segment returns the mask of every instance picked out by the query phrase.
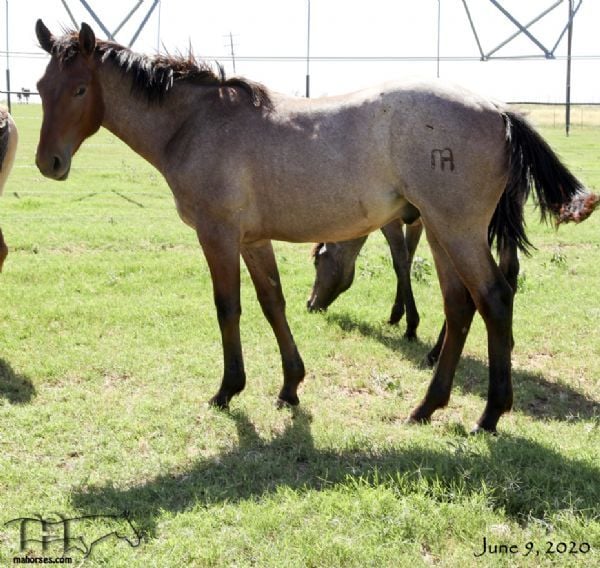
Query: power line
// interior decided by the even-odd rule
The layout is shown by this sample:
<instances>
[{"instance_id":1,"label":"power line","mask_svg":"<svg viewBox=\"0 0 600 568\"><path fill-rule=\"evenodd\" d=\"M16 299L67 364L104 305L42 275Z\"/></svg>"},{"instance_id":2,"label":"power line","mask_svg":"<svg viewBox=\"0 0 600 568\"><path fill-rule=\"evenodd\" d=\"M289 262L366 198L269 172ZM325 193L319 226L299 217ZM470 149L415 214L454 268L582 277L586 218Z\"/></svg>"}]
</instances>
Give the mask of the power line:
<instances>
[{"instance_id":1,"label":"power line","mask_svg":"<svg viewBox=\"0 0 600 568\"><path fill-rule=\"evenodd\" d=\"M410 56L398 55L396 56L311 56L311 62L392 62L400 61L417 62L424 62L437 61L437 55L417 56ZM268 55L248 56L243 56L235 55L236 61L260 62L305 62L307 56L297 56L293 55L285 56L272 56ZM483 61L484 64L490 61L505 60L548 61L543 54L532 54L531 55L499 56ZM440 56L440 60L450 62L454 61L459 62L483 62L479 56L460 56ZM573 55L571 60L600 60L600 54L591 54L589 55ZM208 60L231 60L231 55L207 55L202 58ZM555 56L552 60L566 60L568 56Z\"/></svg>"},{"instance_id":2,"label":"power line","mask_svg":"<svg viewBox=\"0 0 600 568\"><path fill-rule=\"evenodd\" d=\"M364 56L351 55L347 56L311 56L311 62L426 62L437 61L437 55L414 56L404 55L382 56L384 55ZM257 55L241 56L234 53L202 56L204 60L213 60L259 62L305 62L306 55ZM532 54L528 55L500 56L484 60L483 63L500 60L546 61L548 59L542 54ZM37 52L15 51L8 51L11 58L38 59L48 59L49 55ZM482 62L481 57L475 56L448 55L439 57L440 61L451 62ZM571 55L571 60L588 61L600 60L600 54ZM568 55L556 55L552 60L561 61L567 61ZM7 52L6 50L0 50L0 57L4 57Z\"/></svg>"}]
</instances>

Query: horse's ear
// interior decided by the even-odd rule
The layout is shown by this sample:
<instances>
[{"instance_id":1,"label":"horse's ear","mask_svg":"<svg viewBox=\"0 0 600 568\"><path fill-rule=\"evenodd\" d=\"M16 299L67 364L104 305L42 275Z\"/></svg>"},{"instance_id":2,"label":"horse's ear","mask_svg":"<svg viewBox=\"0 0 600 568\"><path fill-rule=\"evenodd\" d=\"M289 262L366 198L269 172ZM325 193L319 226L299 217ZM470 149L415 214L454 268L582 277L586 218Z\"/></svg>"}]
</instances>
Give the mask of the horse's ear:
<instances>
[{"instance_id":1,"label":"horse's ear","mask_svg":"<svg viewBox=\"0 0 600 568\"><path fill-rule=\"evenodd\" d=\"M38 19L36 23L36 35L39 42L41 48L47 52L51 54L54 43L54 38L50 31L45 25L41 19Z\"/></svg>"},{"instance_id":2,"label":"horse's ear","mask_svg":"<svg viewBox=\"0 0 600 568\"><path fill-rule=\"evenodd\" d=\"M81 24L81 28L79 34L79 39L80 53L85 56L89 56L93 54L96 44L96 40L95 35L92 29L89 25L84 22Z\"/></svg>"}]
</instances>

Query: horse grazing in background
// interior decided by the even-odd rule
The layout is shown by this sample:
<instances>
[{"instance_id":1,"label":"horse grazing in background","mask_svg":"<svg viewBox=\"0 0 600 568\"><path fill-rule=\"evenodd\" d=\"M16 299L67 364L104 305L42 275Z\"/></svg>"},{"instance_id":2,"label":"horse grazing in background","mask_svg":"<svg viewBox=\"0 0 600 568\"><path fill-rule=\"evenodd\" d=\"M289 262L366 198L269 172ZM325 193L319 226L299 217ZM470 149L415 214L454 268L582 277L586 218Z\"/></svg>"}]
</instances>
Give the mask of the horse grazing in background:
<instances>
[{"instance_id":1,"label":"horse grazing in background","mask_svg":"<svg viewBox=\"0 0 600 568\"><path fill-rule=\"evenodd\" d=\"M501 415L512 407L511 362L512 290L490 253L489 238L527 248L520 200L534 187L542 213L560 221L581 221L590 215L599 198L585 190L523 118L501 106L456 87L424 82L389 83L349 95L311 100L276 94L243 78L228 78L191 57L158 55L150 59L113 42L97 41L91 28L83 23L80 30L55 38L39 19L35 28L40 45L52 56L38 85L44 114L35 162L43 174L58 181L68 178L72 157L83 141L104 125L160 171L171 188L180 217L195 230L212 276L215 304L223 343L224 369L222 384L210 403L223 409L246 386L240 336L240 254L246 263L264 313L272 327L280 348L284 379L278 400L293 405L299 404L297 389L306 372L285 316L285 305L271 239L299 242L347 241L367 234L400 217L405 222L420 213L434 257L444 299L446 331L438 363L425 398L411 413L410 421L427 422L435 410L448 404L453 377L475 310L481 314L488 330L489 398L476 429L494 431Z\"/></svg>"},{"instance_id":2,"label":"horse grazing in background","mask_svg":"<svg viewBox=\"0 0 600 568\"><path fill-rule=\"evenodd\" d=\"M354 280L356 259L367 239L366 235L350 241L319 243L314 246L312 252L316 274L310 297L307 302L307 309L312 312L325 310L344 292L349 289ZM422 232L422 223L419 219L407 225L399 218L383 226L381 230L389 245L397 280L396 293L388 323L392 325L397 325L406 311L407 327L405 335L408 339L415 339L419 318L411 286L411 269L413 257Z\"/></svg>"},{"instance_id":3,"label":"horse grazing in background","mask_svg":"<svg viewBox=\"0 0 600 568\"><path fill-rule=\"evenodd\" d=\"M314 257L315 279L307 305L309 312L324 311L344 292L352 285L355 273L355 263L359 253L366 241L367 235L353 240L341 242L319 243L313 247L312 256ZM400 321L406 309L407 321L406 338L410 340L416 339L416 331L420 320L412 290L411 279L412 260L422 232L422 224L419 218L406 226L406 236L403 231L404 224L402 220L396 219L381 228L390 248L397 280L396 295L388 323L394 325ZM499 267L515 294L517 290L517 284L520 267L516 244L508 241L499 251ZM425 359L425 363L432 366L438 361L446 331L445 323L438 336L438 340Z\"/></svg>"},{"instance_id":4,"label":"horse grazing in background","mask_svg":"<svg viewBox=\"0 0 600 568\"><path fill-rule=\"evenodd\" d=\"M18 140L18 132L15 124L10 114L4 109L0 108L0 195L2 194L5 183L12 168L16 152ZM4 240L2 231L0 228L0 273L2 270L2 266L8 254L8 248Z\"/></svg>"}]
</instances>

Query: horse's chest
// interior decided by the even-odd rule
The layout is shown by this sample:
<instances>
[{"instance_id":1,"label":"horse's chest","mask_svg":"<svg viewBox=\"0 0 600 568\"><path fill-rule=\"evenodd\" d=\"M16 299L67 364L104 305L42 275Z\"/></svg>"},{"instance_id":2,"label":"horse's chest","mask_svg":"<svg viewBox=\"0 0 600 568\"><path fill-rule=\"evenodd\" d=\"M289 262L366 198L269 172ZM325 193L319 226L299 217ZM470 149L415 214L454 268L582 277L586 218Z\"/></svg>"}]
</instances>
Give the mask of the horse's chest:
<instances>
[{"instance_id":1,"label":"horse's chest","mask_svg":"<svg viewBox=\"0 0 600 568\"><path fill-rule=\"evenodd\" d=\"M182 221L189 226L195 229L197 216L194 208L192 208L188 205L186 205L185 201L177 199L175 196L175 203L177 212Z\"/></svg>"}]
</instances>

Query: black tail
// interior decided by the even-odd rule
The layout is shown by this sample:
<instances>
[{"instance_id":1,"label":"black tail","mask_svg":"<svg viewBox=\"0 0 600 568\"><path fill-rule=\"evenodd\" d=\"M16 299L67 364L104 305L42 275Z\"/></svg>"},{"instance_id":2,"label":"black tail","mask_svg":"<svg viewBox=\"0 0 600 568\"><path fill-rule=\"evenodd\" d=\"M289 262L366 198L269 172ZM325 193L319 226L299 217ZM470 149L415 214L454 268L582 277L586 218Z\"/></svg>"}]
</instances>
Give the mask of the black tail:
<instances>
[{"instance_id":1,"label":"black tail","mask_svg":"<svg viewBox=\"0 0 600 568\"><path fill-rule=\"evenodd\" d=\"M488 233L490 244L495 240L498 250L507 246L516 246L527 255L533 247L525 234L524 204L532 188L543 220L551 216L557 224L571 221L580 222L587 218L598 204L600 200L598 196L588 191L563 164L547 143L533 128L523 116L506 110L502 115L506 126L506 144L509 176L505 190L500 199L489 226Z\"/></svg>"}]
</instances>

